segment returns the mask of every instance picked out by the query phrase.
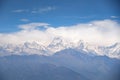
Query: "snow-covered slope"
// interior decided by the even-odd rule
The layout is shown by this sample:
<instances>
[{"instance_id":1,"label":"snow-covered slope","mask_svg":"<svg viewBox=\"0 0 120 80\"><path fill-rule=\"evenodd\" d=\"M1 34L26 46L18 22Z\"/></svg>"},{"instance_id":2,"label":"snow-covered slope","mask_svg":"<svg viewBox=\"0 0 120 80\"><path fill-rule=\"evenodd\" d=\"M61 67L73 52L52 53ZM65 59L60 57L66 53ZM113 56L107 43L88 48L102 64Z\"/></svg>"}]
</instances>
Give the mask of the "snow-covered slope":
<instances>
[{"instance_id":1,"label":"snow-covered slope","mask_svg":"<svg viewBox=\"0 0 120 80\"><path fill-rule=\"evenodd\" d=\"M110 46L105 46L107 45L103 46L97 45L91 43L87 43L87 42L81 40L76 43L74 43L63 38L59 37L55 37L51 42L49 45L45 46L40 44L36 41L32 42L26 42L22 44L8 44L0 45L0 55L2 56L14 54L19 55L29 55L33 54L44 55L51 55L57 52L65 49L69 49L69 48L73 49L77 51L84 52L88 54L97 55L101 56L105 55L112 58L119 58L120 60L120 43L111 44Z\"/></svg>"}]
</instances>

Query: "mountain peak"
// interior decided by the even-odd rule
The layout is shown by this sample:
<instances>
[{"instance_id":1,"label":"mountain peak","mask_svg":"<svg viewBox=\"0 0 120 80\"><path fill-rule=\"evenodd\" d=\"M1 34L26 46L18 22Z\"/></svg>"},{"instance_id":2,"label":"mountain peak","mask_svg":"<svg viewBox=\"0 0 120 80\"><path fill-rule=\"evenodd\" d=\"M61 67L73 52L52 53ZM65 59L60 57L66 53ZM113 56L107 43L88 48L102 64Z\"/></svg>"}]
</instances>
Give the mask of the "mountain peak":
<instances>
[{"instance_id":1,"label":"mountain peak","mask_svg":"<svg viewBox=\"0 0 120 80\"><path fill-rule=\"evenodd\" d=\"M30 42L26 42L22 44L17 44L19 45L12 44L0 45L0 56L15 54L18 55L16 54L20 55L24 54L29 55L33 54L44 55L50 55L55 54L55 53L63 50L68 49L70 48L75 50L78 51L89 54L93 55L93 54L101 56L105 55L106 56L113 58L120 58L120 43L116 43L112 45L108 46L101 46L93 44L90 44L81 40L76 43L71 42L68 40L61 37L55 37L48 46L41 45L41 44L36 41Z\"/></svg>"}]
</instances>

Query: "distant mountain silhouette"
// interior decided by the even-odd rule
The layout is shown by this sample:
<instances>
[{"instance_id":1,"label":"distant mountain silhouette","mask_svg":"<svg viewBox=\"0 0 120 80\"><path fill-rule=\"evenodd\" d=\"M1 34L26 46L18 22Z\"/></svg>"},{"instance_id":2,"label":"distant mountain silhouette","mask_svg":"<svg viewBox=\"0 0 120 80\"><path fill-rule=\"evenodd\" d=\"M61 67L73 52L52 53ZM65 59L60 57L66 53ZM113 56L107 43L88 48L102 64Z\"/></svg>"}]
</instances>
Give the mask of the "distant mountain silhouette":
<instances>
[{"instance_id":1,"label":"distant mountain silhouette","mask_svg":"<svg viewBox=\"0 0 120 80\"><path fill-rule=\"evenodd\" d=\"M93 55L82 52L74 50L69 48L58 52L53 55L49 56L39 55L15 55L0 57L0 80L120 80L120 60L118 59L109 58L108 56L103 56Z\"/></svg>"},{"instance_id":2,"label":"distant mountain silhouette","mask_svg":"<svg viewBox=\"0 0 120 80\"><path fill-rule=\"evenodd\" d=\"M24 61L23 59L23 63L18 60L19 61L15 61L9 60L9 61L5 59L2 61L4 61L3 65L1 61L0 62L0 80L90 80L84 77L80 74L72 70L65 67L58 66L51 64L46 64L48 63L43 64L38 62L37 63L33 61L34 62ZM21 60L22 62L22 57Z\"/></svg>"}]
</instances>

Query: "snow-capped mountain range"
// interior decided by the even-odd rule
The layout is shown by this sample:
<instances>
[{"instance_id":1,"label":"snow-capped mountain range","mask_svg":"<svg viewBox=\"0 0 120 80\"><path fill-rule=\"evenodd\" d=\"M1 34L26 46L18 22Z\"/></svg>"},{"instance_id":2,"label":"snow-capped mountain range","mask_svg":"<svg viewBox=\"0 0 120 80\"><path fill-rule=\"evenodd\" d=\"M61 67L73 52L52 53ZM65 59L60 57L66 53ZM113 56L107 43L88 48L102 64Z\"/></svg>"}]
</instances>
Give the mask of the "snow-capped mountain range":
<instances>
[{"instance_id":1,"label":"snow-capped mountain range","mask_svg":"<svg viewBox=\"0 0 120 80\"><path fill-rule=\"evenodd\" d=\"M81 40L76 43L71 42L60 37L58 37L54 38L51 42L51 43L46 46L40 44L36 41L32 42L25 42L22 44L8 44L0 45L0 56L15 55L29 55L34 54L43 55L47 55L47 56L55 54L55 53L60 51L62 50L69 49L69 48L73 49L77 51L84 52L82 53L93 55L104 56L104 55L109 57L112 58L116 58L120 59L120 43L116 43L109 46L101 46L93 44L88 43Z\"/></svg>"}]
</instances>

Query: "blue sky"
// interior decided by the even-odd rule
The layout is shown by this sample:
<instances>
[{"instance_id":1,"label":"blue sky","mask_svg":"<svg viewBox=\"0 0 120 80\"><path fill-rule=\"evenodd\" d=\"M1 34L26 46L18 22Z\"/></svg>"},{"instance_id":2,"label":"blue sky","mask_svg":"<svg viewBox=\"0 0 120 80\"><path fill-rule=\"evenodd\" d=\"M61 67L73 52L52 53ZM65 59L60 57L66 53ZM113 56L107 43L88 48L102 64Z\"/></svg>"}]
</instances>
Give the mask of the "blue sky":
<instances>
[{"instance_id":1,"label":"blue sky","mask_svg":"<svg viewBox=\"0 0 120 80\"><path fill-rule=\"evenodd\" d=\"M67 26L80 23L84 23L96 20L112 19L113 20L119 21L120 19L119 4L119 0L118 1L116 0L0 0L0 33L9 32L14 32L18 30L19 30L17 26L23 24L25 24L35 22L44 22L50 24L55 27L60 26Z\"/></svg>"}]
</instances>

